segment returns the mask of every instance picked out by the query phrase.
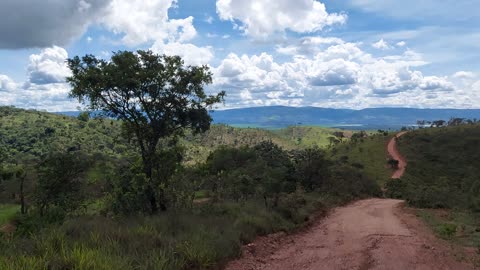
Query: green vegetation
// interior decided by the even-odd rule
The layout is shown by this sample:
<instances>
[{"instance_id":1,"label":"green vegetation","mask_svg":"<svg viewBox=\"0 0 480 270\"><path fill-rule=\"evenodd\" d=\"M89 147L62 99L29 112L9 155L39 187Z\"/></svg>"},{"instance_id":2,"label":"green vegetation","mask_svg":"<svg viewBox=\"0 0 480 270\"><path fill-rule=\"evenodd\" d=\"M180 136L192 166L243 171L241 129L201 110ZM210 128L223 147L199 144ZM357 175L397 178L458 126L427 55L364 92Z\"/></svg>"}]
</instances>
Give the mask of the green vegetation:
<instances>
[{"instance_id":1,"label":"green vegetation","mask_svg":"<svg viewBox=\"0 0 480 270\"><path fill-rule=\"evenodd\" d=\"M341 144L331 151L333 157L363 170L363 171L370 179L374 179L380 186L384 185L387 179L391 178L391 172L387 167L388 155L386 149L386 145L393 135L382 131L381 132L370 134L369 136L363 135L356 135L357 138L352 138L350 143Z\"/></svg>"},{"instance_id":2,"label":"green vegetation","mask_svg":"<svg viewBox=\"0 0 480 270\"><path fill-rule=\"evenodd\" d=\"M73 75L68 80L73 88L71 95L86 103L91 110L100 110L109 118L91 117L87 111L75 118L6 107L0 109L0 202L20 204L20 212L5 212L5 218L12 226L0 233L0 269L202 269L218 267L227 260L239 255L241 246L257 236L279 231L289 231L302 225L314 211L325 213L330 207L356 199L380 195L380 188L355 165L332 159L319 146L332 148L346 140L344 131L310 127L294 127L284 130L237 129L220 125L210 129L211 120L207 108L222 100L224 93L207 97L202 87L212 81L208 67L184 66L180 58L155 55L141 50L137 55L129 52L117 52L109 63L89 55L70 59L68 63Z\"/></svg>"},{"instance_id":3,"label":"green vegetation","mask_svg":"<svg viewBox=\"0 0 480 270\"><path fill-rule=\"evenodd\" d=\"M277 134L282 138L289 141L293 141L297 145L303 147L312 147L316 146L321 148L325 148L331 146L335 146L329 138L334 138L338 139L338 143L342 141L346 136L343 134L350 135L352 132L346 132L342 130L329 128L306 126L292 126L285 129L276 130L274 133Z\"/></svg>"},{"instance_id":4,"label":"green vegetation","mask_svg":"<svg viewBox=\"0 0 480 270\"><path fill-rule=\"evenodd\" d=\"M420 217L428 224L439 237L453 241L461 245L480 248L480 229L479 225L480 215L467 211L454 211L442 209L438 210L434 209L420 209L416 211Z\"/></svg>"},{"instance_id":5,"label":"green vegetation","mask_svg":"<svg viewBox=\"0 0 480 270\"><path fill-rule=\"evenodd\" d=\"M121 127L120 122L102 118L96 119L91 119L87 122L75 118L31 110L24 110L11 107L0 107L0 148L4 149L5 155L9 160L19 155L27 155L38 157L45 155L53 149L60 148L73 151L80 149L89 153L116 156L125 154L127 141L121 135Z\"/></svg>"},{"instance_id":6,"label":"green vegetation","mask_svg":"<svg viewBox=\"0 0 480 270\"><path fill-rule=\"evenodd\" d=\"M4 225L6 223L10 222L16 215L20 210L20 206L11 204L0 204L0 226Z\"/></svg>"},{"instance_id":7,"label":"green vegetation","mask_svg":"<svg viewBox=\"0 0 480 270\"><path fill-rule=\"evenodd\" d=\"M390 181L389 186L390 196L404 198L412 205L419 207L436 208L453 208L480 211L480 151L480 125L462 125L450 127L423 129L408 133L398 140L399 149L408 161L408 168L404 177L399 181Z\"/></svg>"},{"instance_id":8,"label":"green vegetation","mask_svg":"<svg viewBox=\"0 0 480 270\"><path fill-rule=\"evenodd\" d=\"M149 204L148 212L155 213L159 209L166 211L165 195L165 184L172 173L163 174L176 166L182 159L175 158L175 153L163 150L164 146L159 145L160 140L168 140L169 145L176 145L178 137L182 137L186 129L195 134L204 132L209 129L212 119L209 115L208 108L223 101L225 95L223 91L215 95L206 95L204 91L205 86L212 83L212 74L207 66L197 66L185 65L182 59L178 56L159 55L152 52L140 50L136 52L122 51L114 53L110 60L97 59L94 55L86 55L81 58L77 56L67 60L68 66L72 72L72 76L67 79L72 88L70 96L77 99L93 111L101 110L103 114L122 121L122 129L126 138L134 142L141 157L142 169L145 179L137 182L142 190L140 198ZM167 167L163 166L164 160L168 163Z\"/></svg>"},{"instance_id":9,"label":"green vegetation","mask_svg":"<svg viewBox=\"0 0 480 270\"><path fill-rule=\"evenodd\" d=\"M242 204L228 202L200 206L190 211L177 211L149 217L133 217L112 219L100 216L84 216L70 219L63 224L49 227L37 233L33 237L15 241L7 240L0 242L0 269L186 269L211 268L239 255L241 244L249 242L258 234L265 234L280 230L290 230L300 226L282 212L298 212L296 219L304 221L312 211L325 211L331 202L328 198L317 194L293 194L281 199L279 211L271 211L265 208L261 202L249 201Z\"/></svg>"},{"instance_id":10,"label":"green vegetation","mask_svg":"<svg viewBox=\"0 0 480 270\"><path fill-rule=\"evenodd\" d=\"M419 210L419 214L433 229L436 234L442 237L466 246L480 247L480 215L480 165L480 125L472 124L466 124L437 128L423 129L412 131L401 137L398 141L400 151L404 154L408 161L408 165L405 176L398 180L392 180L387 183L387 196L404 199L412 206L431 209Z\"/></svg>"},{"instance_id":11,"label":"green vegetation","mask_svg":"<svg viewBox=\"0 0 480 270\"><path fill-rule=\"evenodd\" d=\"M18 215L13 222L17 227L14 238L5 238L1 241L0 268L71 269L170 269L210 268L214 267L239 254L241 245L252 240L257 236L278 231L289 231L302 225L314 211L325 213L330 207L347 202L353 199L379 195L380 189L356 168L327 158L323 150L314 148L286 151L268 140L253 147L244 146L239 148L224 146L212 152L205 162L177 169L164 189L167 195L167 205L170 210L164 213L150 216L144 216L141 184L137 185L137 181L143 181L135 157L130 161L118 164L108 177L112 181L102 181L94 184L105 190L105 194L91 193L88 197L97 201L104 200L104 206L93 212L72 211L78 207L81 197L71 198L72 194L85 194L90 188L88 182L74 190L62 188L72 180L77 183L88 175L72 174L67 178L63 168L79 168L91 163L88 157L79 157L83 162L69 155L52 159L47 156L42 164L38 179L38 184L34 201L50 203L49 209L42 214L42 203L25 215ZM197 195L211 198L206 202L198 205L193 202ZM48 196L53 190L62 196ZM52 183L56 183L55 187L48 187ZM70 172L82 171L75 169Z\"/></svg>"}]
</instances>

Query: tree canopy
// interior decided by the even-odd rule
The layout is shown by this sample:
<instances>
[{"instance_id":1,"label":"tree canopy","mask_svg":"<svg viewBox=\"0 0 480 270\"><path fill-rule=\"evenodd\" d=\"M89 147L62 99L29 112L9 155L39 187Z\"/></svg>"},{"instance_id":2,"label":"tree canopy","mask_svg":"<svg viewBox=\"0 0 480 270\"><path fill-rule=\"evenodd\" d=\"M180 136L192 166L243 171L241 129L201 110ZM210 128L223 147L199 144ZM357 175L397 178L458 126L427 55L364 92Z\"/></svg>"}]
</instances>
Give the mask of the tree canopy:
<instances>
[{"instance_id":1,"label":"tree canopy","mask_svg":"<svg viewBox=\"0 0 480 270\"><path fill-rule=\"evenodd\" d=\"M156 151L160 139L182 134L185 128L192 129L194 133L203 132L209 129L212 120L207 111L215 104L223 101L225 95L223 91L214 95L207 95L204 89L205 85L212 83L212 74L207 66L186 66L180 56L157 55L150 51L140 51L135 52L121 51L114 54L110 61L99 59L92 55L87 55L81 58L77 56L68 60L68 65L72 72L72 76L66 79L72 87L70 96L87 105L89 110L100 110L106 115L123 121L127 137L136 139L142 158L146 177L152 181L153 169L158 158ZM156 209L155 196L151 196L152 211ZM151 186L148 193L154 193Z\"/></svg>"}]
</instances>

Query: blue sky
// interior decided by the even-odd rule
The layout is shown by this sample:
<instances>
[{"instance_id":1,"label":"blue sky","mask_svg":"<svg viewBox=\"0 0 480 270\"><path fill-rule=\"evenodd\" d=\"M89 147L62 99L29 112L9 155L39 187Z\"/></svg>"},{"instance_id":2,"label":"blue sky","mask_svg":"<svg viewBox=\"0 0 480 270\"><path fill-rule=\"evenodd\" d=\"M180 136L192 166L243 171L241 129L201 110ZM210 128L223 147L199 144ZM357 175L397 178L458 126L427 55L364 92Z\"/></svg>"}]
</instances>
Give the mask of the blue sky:
<instances>
[{"instance_id":1,"label":"blue sky","mask_svg":"<svg viewBox=\"0 0 480 270\"><path fill-rule=\"evenodd\" d=\"M480 108L480 16L478 12L480 5L476 0L415 1L375 0L255 0L54 0L46 2L31 0L5 0L0 3L0 104L56 111L75 109L79 104L68 98L69 87L64 81L69 72L65 65L65 59L77 55L92 54L108 59L113 51L124 50L150 49L161 54L176 54L182 56L188 64L208 64L214 73L214 82L207 90L213 92L224 90L228 93L225 108L278 105L347 108L386 107L445 108Z\"/></svg>"}]
</instances>

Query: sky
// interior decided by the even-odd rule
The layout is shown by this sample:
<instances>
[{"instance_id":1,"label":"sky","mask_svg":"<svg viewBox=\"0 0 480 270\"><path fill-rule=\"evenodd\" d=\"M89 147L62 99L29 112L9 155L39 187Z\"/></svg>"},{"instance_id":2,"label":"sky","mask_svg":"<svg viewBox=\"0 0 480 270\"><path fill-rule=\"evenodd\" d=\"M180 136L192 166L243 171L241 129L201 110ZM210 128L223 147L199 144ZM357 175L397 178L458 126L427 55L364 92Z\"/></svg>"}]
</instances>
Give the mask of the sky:
<instances>
[{"instance_id":1,"label":"sky","mask_svg":"<svg viewBox=\"0 0 480 270\"><path fill-rule=\"evenodd\" d=\"M217 109L279 105L358 109L376 107L446 108L480 108L480 2L476 0L319 0L54 0L0 0L0 105L13 105L17 107L53 111L76 110L81 104L67 96L71 89L64 79L71 74L65 63L66 59L79 55L91 54L108 60L115 52L123 50L151 50L159 54L180 55L188 65L209 65L213 73L213 83L205 88L210 93L227 91L226 103Z\"/></svg>"}]
</instances>

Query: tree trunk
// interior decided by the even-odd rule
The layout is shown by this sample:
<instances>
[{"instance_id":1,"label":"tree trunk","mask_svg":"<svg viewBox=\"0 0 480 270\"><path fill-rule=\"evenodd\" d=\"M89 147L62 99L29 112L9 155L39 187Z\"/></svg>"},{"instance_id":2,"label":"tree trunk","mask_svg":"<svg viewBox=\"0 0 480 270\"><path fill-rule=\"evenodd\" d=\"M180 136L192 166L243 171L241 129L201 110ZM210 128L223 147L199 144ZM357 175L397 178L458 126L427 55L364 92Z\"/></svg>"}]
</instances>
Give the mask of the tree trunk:
<instances>
[{"instance_id":1,"label":"tree trunk","mask_svg":"<svg viewBox=\"0 0 480 270\"><path fill-rule=\"evenodd\" d=\"M24 185L25 177L21 177L20 188L20 194L21 210L21 214L26 214L25 200L24 195Z\"/></svg>"},{"instance_id":2,"label":"tree trunk","mask_svg":"<svg viewBox=\"0 0 480 270\"><path fill-rule=\"evenodd\" d=\"M149 159L144 159L144 172L148 180L148 183L145 191L147 199L150 205L150 214L154 214L159 211L158 210L157 202L154 189L153 186L153 176L152 163L151 158L147 158Z\"/></svg>"}]
</instances>

